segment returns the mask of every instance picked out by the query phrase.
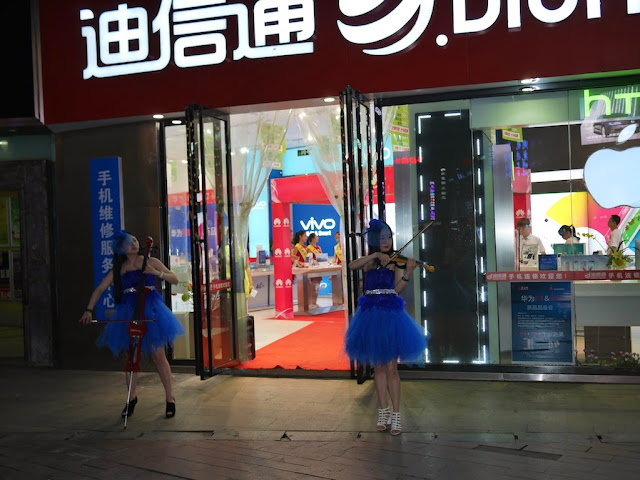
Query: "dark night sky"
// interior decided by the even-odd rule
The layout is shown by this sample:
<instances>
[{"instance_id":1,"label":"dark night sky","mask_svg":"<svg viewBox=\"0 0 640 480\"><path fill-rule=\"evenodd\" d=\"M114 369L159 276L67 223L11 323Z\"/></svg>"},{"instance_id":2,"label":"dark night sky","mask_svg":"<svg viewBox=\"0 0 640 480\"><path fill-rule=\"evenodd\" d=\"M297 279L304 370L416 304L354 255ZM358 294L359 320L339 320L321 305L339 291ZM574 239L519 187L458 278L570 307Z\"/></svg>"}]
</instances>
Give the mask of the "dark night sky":
<instances>
[{"instance_id":1,"label":"dark night sky","mask_svg":"<svg viewBox=\"0 0 640 480\"><path fill-rule=\"evenodd\" d=\"M0 119L23 117L34 117L31 41L30 12L30 4L29 0L0 1L0 56L3 88L0 103Z\"/></svg>"}]
</instances>

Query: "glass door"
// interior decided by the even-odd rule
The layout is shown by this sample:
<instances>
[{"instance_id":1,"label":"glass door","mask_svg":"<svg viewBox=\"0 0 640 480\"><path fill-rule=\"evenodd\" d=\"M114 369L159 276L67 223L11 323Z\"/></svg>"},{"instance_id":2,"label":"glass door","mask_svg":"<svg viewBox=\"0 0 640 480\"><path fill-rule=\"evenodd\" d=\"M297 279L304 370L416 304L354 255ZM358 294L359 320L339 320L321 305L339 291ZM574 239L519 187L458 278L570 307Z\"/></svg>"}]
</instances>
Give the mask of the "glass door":
<instances>
[{"instance_id":1,"label":"glass door","mask_svg":"<svg viewBox=\"0 0 640 480\"><path fill-rule=\"evenodd\" d=\"M192 105L186 110L187 130L187 155L189 183L189 219L192 275L193 323L195 343L196 371L202 378L213 375L215 369L237 361L236 338L236 307L233 294L232 267L234 263L233 250L230 246L233 235L233 227L230 191L231 179L229 133L229 120L226 114L204 108L198 105Z\"/></svg>"},{"instance_id":2,"label":"glass door","mask_svg":"<svg viewBox=\"0 0 640 480\"><path fill-rule=\"evenodd\" d=\"M341 134L343 161L344 219L346 235L345 250L345 260L346 264L366 253L363 232L373 215L373 173L371 131L371 110L369 100L356 90L349 86L340 94L341 110ZM362 293L362 272L358 270L347 269L347 298L346 305L350 319L357 306L357 299ZM370 367L351 362L351 376L362 383L370 376Z\"/></svg>"}]
</instances>

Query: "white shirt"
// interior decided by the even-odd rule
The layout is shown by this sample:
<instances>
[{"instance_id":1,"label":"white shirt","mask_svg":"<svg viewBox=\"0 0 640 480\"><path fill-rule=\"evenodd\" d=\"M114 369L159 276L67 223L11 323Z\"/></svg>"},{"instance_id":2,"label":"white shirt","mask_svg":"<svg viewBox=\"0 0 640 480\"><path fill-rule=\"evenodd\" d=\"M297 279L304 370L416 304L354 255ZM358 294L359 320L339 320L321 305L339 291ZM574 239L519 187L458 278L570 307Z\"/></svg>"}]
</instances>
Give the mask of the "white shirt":
<instances>
[{"instance_id":1,"label":"white shirt","mask_svg":"<svg viewBox=\"0 0 640 480\"><path fill-rule=\"evenodd\" d=\"M573 236L572 236L568 239L566 239L565 243L568 244L579 244L580 242L581 241L577 238Z\"/></svg>"},{"instance_id":2,"label":"white shirt","mask_svg":"<svg viewBox=\"0 0 640 480\"><path fill-rule=\"evenodd\" d=\"M538 255L542 255L546 254L544 246L540 238L532 234L527 237L520 236L520 258L522 258L522 252L524 245L538 245Z\"/></svg>"},{"instance_id":3,"label":"white shirt","mask_svg":"<svg viewBox=\"0 0 640 480\"><path fill-rule=\"evenodd\" d=\"M607 244L609 248L608 250L609 254L612 250L611 247L622 250L624 247L621 243L622 239L621 238L621 234L618 228L616 228L611 231L611 234Z\"/></svg>"}]
</instances>

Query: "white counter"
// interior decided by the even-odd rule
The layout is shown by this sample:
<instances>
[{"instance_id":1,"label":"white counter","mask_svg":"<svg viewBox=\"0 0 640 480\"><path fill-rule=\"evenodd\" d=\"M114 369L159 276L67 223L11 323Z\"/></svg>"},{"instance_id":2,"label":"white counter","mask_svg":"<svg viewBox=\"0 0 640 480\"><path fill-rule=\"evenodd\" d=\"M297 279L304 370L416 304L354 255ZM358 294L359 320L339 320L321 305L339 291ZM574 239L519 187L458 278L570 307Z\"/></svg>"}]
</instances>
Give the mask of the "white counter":
<instances>
[{"instance_id":1,"label":"white counter","mask_svg":"<svg viewBox=\"0 0 640 480\"><path fill-rule=\"evenodd\" d=\"M573 281L575 303L576 325L580 327L589 326L640 326L640 282L635 280L613 281L590 281Z\"/></svg>"}]
</instances>

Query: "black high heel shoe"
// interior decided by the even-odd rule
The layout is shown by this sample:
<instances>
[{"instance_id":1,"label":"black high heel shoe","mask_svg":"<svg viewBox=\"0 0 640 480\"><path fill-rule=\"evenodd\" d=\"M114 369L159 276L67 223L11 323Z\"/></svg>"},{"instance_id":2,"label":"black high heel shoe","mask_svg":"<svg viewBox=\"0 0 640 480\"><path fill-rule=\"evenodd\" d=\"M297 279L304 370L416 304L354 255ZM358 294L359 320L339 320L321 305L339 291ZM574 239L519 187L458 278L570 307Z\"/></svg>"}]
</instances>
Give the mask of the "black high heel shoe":
<instances>
[{"instance_id":1,"label":"black high heel shoe","mask_svg":"<svg viewBox=\"0 0 640 480\"><path fill-rule=\"evenodd\" d=\"M175 404L175 399L174 397L174 402L166 402L166 409L165 414L166 418L171 418L175 416L176 409Z\"/></svg>"},{"instance_id":2,"label":"black high heel shoe","mask_svg":"<svg viewBox=\"0 0 640 480\"><path fill-rule=\"evenodd\" d=\"M133 415L135 407L138 401L137 396L132 400L129 400L128 405L126 403L120 415L124 418L125 416L129 417ZM128 410L127 412L127 408L128 406Z\"/></svg>"}]
</instances>

